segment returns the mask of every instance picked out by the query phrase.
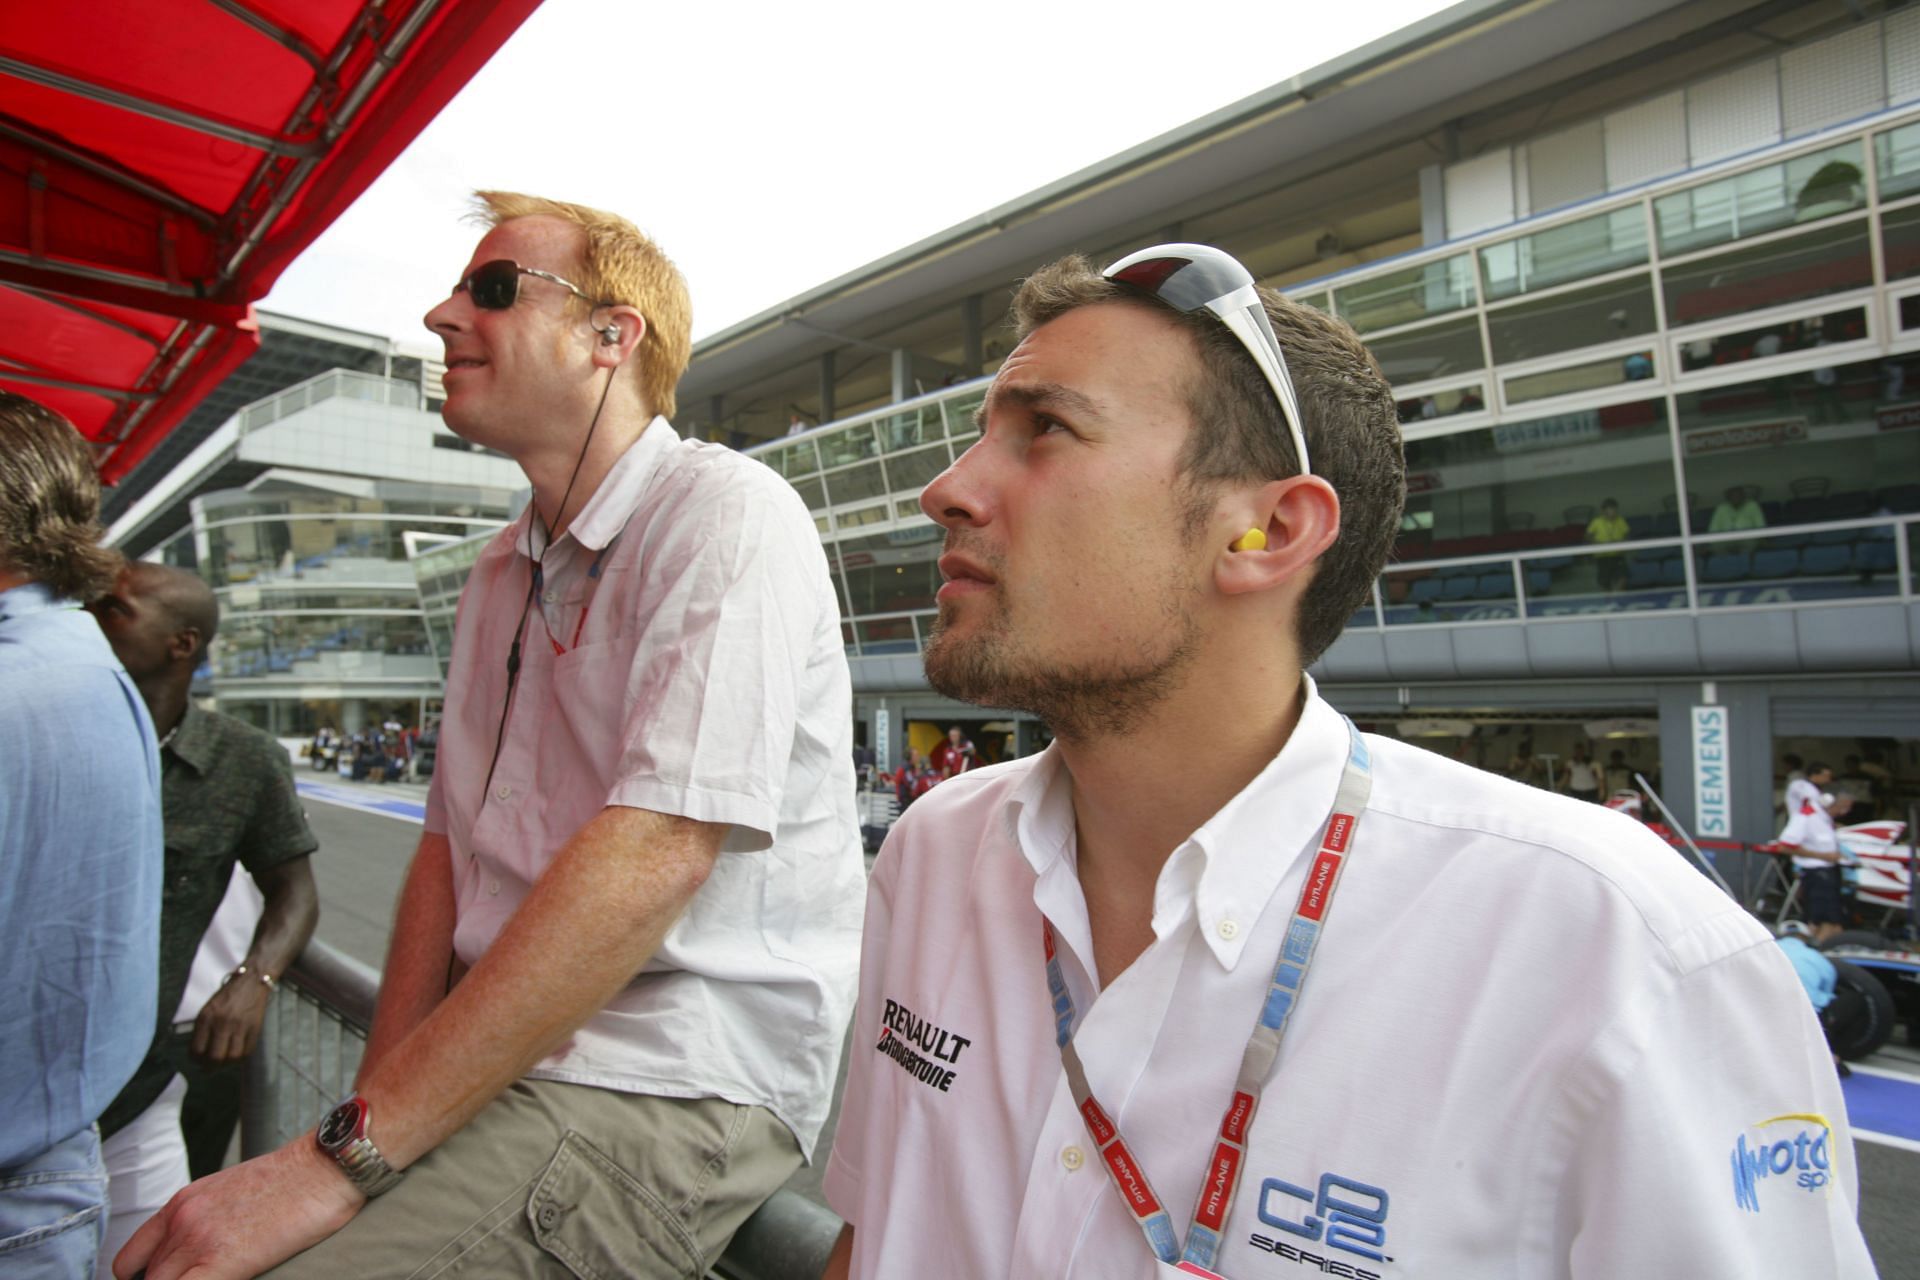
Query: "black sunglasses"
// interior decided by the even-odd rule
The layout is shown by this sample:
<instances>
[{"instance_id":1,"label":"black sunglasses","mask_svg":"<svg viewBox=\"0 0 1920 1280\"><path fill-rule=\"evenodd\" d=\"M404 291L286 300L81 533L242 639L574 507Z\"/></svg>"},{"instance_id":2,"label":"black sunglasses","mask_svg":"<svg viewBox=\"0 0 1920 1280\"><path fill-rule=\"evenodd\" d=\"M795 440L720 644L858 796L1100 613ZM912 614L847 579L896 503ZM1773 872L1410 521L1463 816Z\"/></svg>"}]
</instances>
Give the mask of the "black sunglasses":
<instances>
[{"instance_id":1,"label":"black sunglasses","mask_svg":"<svg viewBox=\"0 0 1920 1280\"><path fill-rule=\"evenodd\" d=\"M1311 474L1298 405L1284 357L1250 273L1235 257L1208 245L1166 244L1138 251L1115 262L1102 273L1104 277L1137 288L1185 314L1205 310L1220 320L1251 354L1271 388L1285 420L1302 476Z\"/></svg>"},{"instance_id":2,"label":"black sunglasses","mask_svg":"<svg viewBox=\"0 0 1920 1280\"><path fill-rule=\"evenodd\" d=\"M504 310L512 307L518 298L520 275L532 276L561 285L575 295L597 307L614 304L607 301L596 301L572 283L552 273L523 266L509 259L499 259L484 263L453 286L452 293L467 292L477 307L488 310Z\"/></svg>"}]
</instances>

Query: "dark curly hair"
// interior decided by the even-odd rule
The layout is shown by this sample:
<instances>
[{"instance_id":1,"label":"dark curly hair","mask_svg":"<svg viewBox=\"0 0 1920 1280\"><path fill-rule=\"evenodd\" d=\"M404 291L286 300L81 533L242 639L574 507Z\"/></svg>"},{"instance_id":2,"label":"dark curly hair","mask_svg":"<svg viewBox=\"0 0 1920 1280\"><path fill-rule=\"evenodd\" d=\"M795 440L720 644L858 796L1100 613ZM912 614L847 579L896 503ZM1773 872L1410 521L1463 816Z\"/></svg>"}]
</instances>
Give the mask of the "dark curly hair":
<instances>
[{"instance_id":1,"label":"dark curly hair","mask_svg":"<svg viewBox=\"0 0 1920 1280\"><path fill-rule=\"evenodd\" d=\"M109 591L123 562L119 554L101 545L103 530L98 522L100 483L86 442L64 417L25 397L0 389L0 564L48 587L57 597L87 603Z\"/></svg>"}]
</instances>

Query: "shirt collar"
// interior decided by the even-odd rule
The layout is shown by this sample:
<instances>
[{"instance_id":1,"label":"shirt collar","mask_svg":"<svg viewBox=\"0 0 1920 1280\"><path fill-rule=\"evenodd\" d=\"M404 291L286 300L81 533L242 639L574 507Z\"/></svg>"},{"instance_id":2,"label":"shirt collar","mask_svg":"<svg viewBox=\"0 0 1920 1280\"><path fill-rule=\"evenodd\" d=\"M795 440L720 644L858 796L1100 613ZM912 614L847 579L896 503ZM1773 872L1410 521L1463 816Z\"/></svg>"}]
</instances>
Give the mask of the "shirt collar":
<instances>
[{"instance_id":1,"label":"shirt collar","mask_svg":"<svg viewBox=\"0 0 1920 1280\"><path fill-rule=\"evenodd\" d=\"M199 773L204 774L211 768L217 754L216 727L212 717L207 713L189 704L167 747L169 751Z\"/></svg>"},{"instance_id":2,"label":"shirt collar","mask_svg":"<svg viewBox=\"0 0 1920 1280\"><path fill-rule=\"evenodd\" d=\"M1171 854L1156 883L1153 928L1161 938L1192 916L1217 961L1227 970L1234 970L1258 920L1290 870L1315 850L1350 752L1345 719L1319 696L1313 678L1303 675L1304 706L1298 722L1281 751L1240 791ZM1050 746L1011 793L1003 813L1006 834L1044 882L1072 870L1074 827L1071 780L1055 747Z\"/></svg>"},{"instance_id":3,"label":"shirt collar","mask_svg":"<svg viewBox=\"0 0 1920 1280\"><path fill-rule=\"evenodd\" d=\"M50 611L58 607L79 607L72 602L56 599L50 587L38 582L28 582L0 593L0 622L37 613Z\"/></svg>"},{"instance_id":4,"label":"shirt collar","mask_svg":"<svg viewBox=\"0 0 1920 1280\"><path fill-rule=\"evenodd\" d=\"M593 551L604 550L624 528L652 476L657 461L679 438L667 419L657 414L616 462L563 533L562 539L568 538ZM525 527L517 528L513 546L524 556L529 541ZM529 523L535 519L535 506L531 501L520 519Z\"/></svg>"}]
</instances>

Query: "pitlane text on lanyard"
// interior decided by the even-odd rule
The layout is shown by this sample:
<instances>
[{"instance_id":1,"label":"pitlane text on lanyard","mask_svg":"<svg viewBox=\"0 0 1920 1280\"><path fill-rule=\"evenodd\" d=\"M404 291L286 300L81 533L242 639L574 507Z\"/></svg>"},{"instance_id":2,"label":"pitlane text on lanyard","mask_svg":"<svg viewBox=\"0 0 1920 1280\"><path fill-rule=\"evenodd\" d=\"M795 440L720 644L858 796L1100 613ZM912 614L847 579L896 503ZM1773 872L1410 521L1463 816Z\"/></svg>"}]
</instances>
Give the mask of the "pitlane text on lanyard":
<instances>
[{"instance_id":1,"label":"pitlane text on lanyard","mask_svg":"<svg viewBox=\"0 0 1920 1280\"><path fill-rule=\"evenodd\" d=\"M1261 1013L1247 1043L1233 1093L1221 1122L1214 1153L1182 1248L1171 1216L1118 1129L1092 1095L1072 1039L1077 1010L1064 979L1050 922L1043 921L1043 943L1058 1044L1071 1093L1112 1183L1136 1221L1156 1258L1182 1273L1219 1279L1212 1270L1244 1163L1246 1139L1293 1009L1300 998L1310 964L1371 788L1370 760L1362 737L1349 719L1350 755L1338 786L1333 809L1289 925Z\"/></svg>"}]
</instances>

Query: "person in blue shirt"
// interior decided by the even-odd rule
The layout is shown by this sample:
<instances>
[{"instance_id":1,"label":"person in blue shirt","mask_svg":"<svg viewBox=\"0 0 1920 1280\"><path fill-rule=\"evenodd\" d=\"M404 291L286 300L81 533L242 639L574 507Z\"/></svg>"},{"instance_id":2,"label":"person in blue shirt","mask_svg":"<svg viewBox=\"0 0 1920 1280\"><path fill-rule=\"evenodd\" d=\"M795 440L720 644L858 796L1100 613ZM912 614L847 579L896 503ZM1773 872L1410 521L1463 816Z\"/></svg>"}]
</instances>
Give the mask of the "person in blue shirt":
<instances>
[{"instance_id":1,"label":"person in blue shirt","mask_svg":"<svg viewBox=\"0 0 1920 1280\"><path fill-rule=\"evenodd\" d=\"M100 545L99 484L86 443L65 419L31 400L0 390L0 763L0 1043L0 1274L20 1280L91 1277L101 1236L106 1185L95 1121L135 1072L155 1032L160 893L163 861L157 742L144 703L83 605L112 586L121 559Z\"/></svg>"}]
</instances>

